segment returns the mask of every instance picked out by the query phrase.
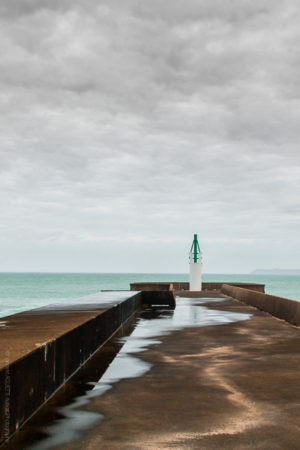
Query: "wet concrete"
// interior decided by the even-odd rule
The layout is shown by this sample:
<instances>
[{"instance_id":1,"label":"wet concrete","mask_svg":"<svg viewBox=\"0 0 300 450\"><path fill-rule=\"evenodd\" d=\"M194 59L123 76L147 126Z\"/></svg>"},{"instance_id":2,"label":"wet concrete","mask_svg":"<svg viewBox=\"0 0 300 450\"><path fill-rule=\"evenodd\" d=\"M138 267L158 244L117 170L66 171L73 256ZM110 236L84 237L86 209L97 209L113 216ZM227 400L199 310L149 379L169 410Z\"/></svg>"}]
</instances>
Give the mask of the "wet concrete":
<instances>
[{"instance_id":1,"label":"wet concrete","mask_svg":"<svg viewBox=\"0 0 300 450\"><path fill-rule=\"evenodd\" d=\"M166 291L170 290L179 291L189 291L189 282L184 282L172 281L170 282L138 282L130 283L130 290L137 291ZM240 287L241 288L248 289L264 293L265 291L265 284L251 283L226 282L227 285ZM221 291L222 287L225 282L202 282L202 290L209 291Z\"/></svg>"},{"instance_id":2,"label":"wet concrete","mask_svg":"<svg viewBox=\"0 0 300 450\"><path fill-rule=\"evenodd\" d=\"M147 351L133 354L151 366L142 377L123 379L102 395L94 397L84 409L103 414L104 418L102 422L85 433L82 438L64 445L65 449L167 449L171 448L186 449L298 449L300 441L299 415L300 411L300 333L299 329L258 310L234 300L227 300L222 302L206 300L205 310L247 315L248 320L227 323L214 326L197 326L169 331L159 337L160 343L152 343ZM203 302L196 301L196 308L203 309Z\"/></svg>"},{"instance_id":3,"label":"wet concrete","mask_svg":"<svg viewBox=\"0 0 300 450\"><path fill-rule=\"evenodd\" d=\"M64 385L39 411L38 413L33 416L15 436L8 441L4 448L8 450L21 449L49 449L81 437L82 432L94 425L101 422L104 416L100 413L81 410L83 406L90 402L91 398L95 395L99 395L99 390L95 389L96 384L106 371L124 344L122 338L129 335L135 328L137 321L137 313L125 323L105 345L101 347L89 361L68 381Z\"/></svg>"},{"instance_id":4,"label":"wet concrete","mask_svg":"<svg viewBox=\"0 0 300 450\"><path fill-rule=\"evenodd\" d=\"M206 303L208 299L197 299L192 302L188 299L180 299L175 310L168 308L153 308L145 310L122 330L122 335L118 334L105 348L92 358L92 363L88 363L82 371L68 383L63 392L57 395L55 399L48 405L44 407L42 412L27 424L10 443L9 448L23 447L30 445L30 449L48 449L78 438L83 431L101 421L103 417L102 413L82 410L93 398L102 395L112 388L114 384L126 379L141 377L151 369L152 365L135 355L147 350L152 345L161 344L160 337L184 328L204 326L211 326L249 319L250 315L231 312L221 312L198 306ZM110 358L108 365L103 355L112 353L109 348L117 349L115 355L115 359ZM55 417L55 422L51 424L51 417ZM209 301L221 301L213 298ZM81 383L84 377L86 383ZM67 392L71 394L68 399Z\"/></svg>"},{"instance_id":5,"label":"wet concrete","mask_svg":"<svg viewBox=\"0 0 300 450\"><path fill-rule=\"evenodd\" d=\"M206 303L208 299L197 299L192 302L188 299L181 299L174 310L170 309L152 308L142 312L132 325L131 334L124 332L122 337L117 337L113 340L115 348L119 349L114 360L105 368L105 362L101 356L93 357L93 366L98 365L98 371L88 369L90 364L86 365L84 373L89 375L89 384L85 383L85 389L82 391L82 376L78 375L70 381L72 396L67 400L66 393L71 389L65 388L63 398L63 405L57 405L58 399L62 404L61 393L52 404L46 406L38 417L33 418L18 434L10 443L9 448L23 447L30 444L31 449L46 449L61 445L71 440L77 439L83 431L101 421L103 417L102 413L82 410L93 398L105 394L113 385L121 380L140 377L145 375L153 365L134 355L145 351L151 346L162 343L158 338L184 328L204 326L212 326L236 321L249 319L250 315L231 312L221 312L198 306ZM40 418L48 415L56 418L55 422L46 426ZM210 301L220 301L220 299L210 299ZM100 377L101 367L103 370ZM37 428L37 423L41 424Z\"/></svg>"},{"instance_id":6,"label":"wet concrete","mask_svg":"<svg viewBox=\"0 0 300 450\"><path fill-rule=\"evenodd\" d=\"M130 331L117 336L109 345L116 350L110 353L106 346L101 351L107 354L109 363L105 365L103 359L92 358L89 364L83 368L85 375L82 381L71 380L73 395L52 410L54 421L49 421L46 428L43 420L20 431L18 438L25 434L32 439L34 432L42 434L36 444L24 445L20 441L12 440L10 448L44 449L48 448L67 449L164 449L168 448L189 449L298 449L300 441L299 415L300 411L300 383L298 374L300 369L300 329L234 299L218 298L216 294L197 294L192 299L190 293L182 293L183 298L179 299L175 310L157 309L146 310L132 322Z\"/></svg>"},{"instance_id":7,"label":"wet concrete","mask_svg":"<svg viewBox=\"0 0 300 450\"><path fill-rule=\"evenodd\" d=\"M92 319L101 313L114 306L133 296L136 293L124 291L122 292L111 292L99 293L81 297L76 299L71 299L66 303L51 304L44 307L34 309L2 318L0 324L1 328L0 341L0 368L5 367L8 363L12 363L34 351L39 346L45 344L75 328L86 321Z\"/></svg>"},{"instance_id":8,"label":"wet concrete","mask_svg":"<svg viewBox=\"0 0 300 450\"><path fill-rule=\"evenodd\" d=\"M24 312L3 318L0 333L0 444L8 440L46 402L116 331L133 314L142 307L142 293L123 292L95 294L69 301L65 304L56 304Z\"/></svg>"},{"instance_id":9,"label":"wet concrete","mask_svg":"<svg viewBox=\"0 0 300 450\"><path fill-rule=\"evenodd\" d=\"M300 326L300 302L295 300L285 298L253 291L249 289L242 289L236 286L231 286L225 283L222 287L222 292L230 297L235 298L244 302L261 310L269 313L294 325Z\"/></svg>"}]
</instances>

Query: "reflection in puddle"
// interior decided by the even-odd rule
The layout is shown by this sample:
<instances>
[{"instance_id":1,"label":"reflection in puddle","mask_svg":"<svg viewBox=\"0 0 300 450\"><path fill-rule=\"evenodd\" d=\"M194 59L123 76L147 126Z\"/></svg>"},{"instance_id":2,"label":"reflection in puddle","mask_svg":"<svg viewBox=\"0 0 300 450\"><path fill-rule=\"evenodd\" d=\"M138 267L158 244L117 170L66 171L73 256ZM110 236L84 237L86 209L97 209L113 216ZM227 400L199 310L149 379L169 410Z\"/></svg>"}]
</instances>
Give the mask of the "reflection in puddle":
<instances>
[{"instance_id":1,"label":"reflection in puddle","mask_svg":"<svg viewBox=\"0 0 300 450\"><path fill-rule=\"evenodd\" d=\"M125 327L123 334L116 336L100 351L101 355L100 359L96 355L84 366L82 370L67 383L68 398L63 398L63 407L58 399L54 405L46 404L45 409L52 409L52 414L55 418L47 428L44 423L37 423L39 414L27 425L19 432L20 436L27 427L27 441L30 434L31 450L45 450L79 438L86 429L91 427L103 420L103 416L99 413L80 409L90 402L93 397L101 395L111 388L113 384L123 379L139 377L144 375L153 365L131 354L146 351L151 345L162 343L156 338L167 335L174 331L192 327L213 326L248 320L252 315L210 309L201 305L208 303L226 301L226 299L207 298L195 299L182 298L178 297L175 310L165 309L149 309L142 311L138 317ZM37 443L37 436L31 436L38 427L39 434ZM108 354L103 358L103 352ZM10 444L14 445L14 438ZM55 398L59 397L59 392Z\"/></svg>"}]
</instances>

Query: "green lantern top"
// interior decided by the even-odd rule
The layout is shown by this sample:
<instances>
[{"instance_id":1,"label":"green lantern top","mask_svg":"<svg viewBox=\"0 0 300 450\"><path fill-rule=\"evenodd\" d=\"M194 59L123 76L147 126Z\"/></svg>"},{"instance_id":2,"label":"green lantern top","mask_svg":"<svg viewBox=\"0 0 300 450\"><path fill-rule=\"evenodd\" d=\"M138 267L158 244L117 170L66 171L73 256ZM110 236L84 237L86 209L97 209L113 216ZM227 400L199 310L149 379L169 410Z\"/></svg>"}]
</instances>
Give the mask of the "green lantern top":
<instances>
[{"instance_id":1,"label":"green lantern top","mask_svg":"<svg viewBox=\"0 0 300 450\"><path fill-rule=\"evenodd\" d=\"M201 260L201 252L197 237L197 234L194 234L194 239L191 247L190 254L190 261L192 257L193 258L193 262L196 263L199 261L197 260Z\"/></svg>"}]
</instances>

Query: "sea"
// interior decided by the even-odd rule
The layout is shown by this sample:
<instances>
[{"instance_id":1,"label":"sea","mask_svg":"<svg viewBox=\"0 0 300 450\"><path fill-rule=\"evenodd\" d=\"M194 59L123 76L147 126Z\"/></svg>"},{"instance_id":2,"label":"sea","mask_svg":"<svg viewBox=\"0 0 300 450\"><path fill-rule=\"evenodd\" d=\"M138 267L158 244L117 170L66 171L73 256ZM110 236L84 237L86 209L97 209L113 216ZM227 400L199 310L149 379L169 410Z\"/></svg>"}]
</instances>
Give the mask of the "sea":
<instances>
[{"instance_id":1,"label":"sea","mask_svg":"<svg viewBox=\"0 0 300 450\"><path fill-rule=\"evenodd\" d=\"M0 317L4 317L9 315L54 303L67 303L69 299L76 298L81 296L98 292L102 290L130 290L130 282L147 281L188 281L188 274L171 274L113 273L0 273ZM238 274L203 274L203 281L220 281L264 283L266 293L280 296L300 301L300 275L260 275Z\"/></svg>"}]
</instances>

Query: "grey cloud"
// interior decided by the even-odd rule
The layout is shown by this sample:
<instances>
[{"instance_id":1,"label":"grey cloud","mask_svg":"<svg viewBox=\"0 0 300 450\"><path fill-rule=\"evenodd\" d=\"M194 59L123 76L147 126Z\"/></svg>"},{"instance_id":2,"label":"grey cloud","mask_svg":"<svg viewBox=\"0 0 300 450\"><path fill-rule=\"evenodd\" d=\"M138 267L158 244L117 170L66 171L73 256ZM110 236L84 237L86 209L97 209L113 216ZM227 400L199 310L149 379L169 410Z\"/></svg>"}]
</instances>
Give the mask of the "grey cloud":
<instances>
[{"instance_id":1,"label":"grey cloud","mask_svg":"<svg viewBox=\"0 0 300 450\"><path fill-rule=\"evenodd\" d=\"M17 260L32 247L27 266L33 270L43 262L43 255L55 248L60 260L70 262L67 252L86 250L90 262L86 267L94 266L99 254L101 270L117 270L130 259L132 270L166 271L164 258L160 259L161 246L174 257L173 271L185 271L186 244L192 233L198 231L210 262L206 270L251 270L256 258L252 245L257 247L258 266L266 265L276 252L283 255L285 267L297 266L298 244L292 247L289 240L298 243L300 170L299 135L299 97L298 24L300 9L297 2L262 1L259 5L251 2L176 0L169 2L108 1L96 2L89 0L43 2L42 1L1 1L0 10L0 167L1 243L10 266L6 267L4 258L0 270L13 270ZM218 253L228 255L228 267L223 267L214 259ZM125 253L107 268L104 262L118 256L120 245ZM65 270L82 270L82 264L74 260ZM149 249L149 260L144 261L143 244ZM54 271L55 256L49 257ZM243 255L243 263L237 260L237 255ZM183 254L177 268L175 262Z\"/></svg>"}]
</instances>

